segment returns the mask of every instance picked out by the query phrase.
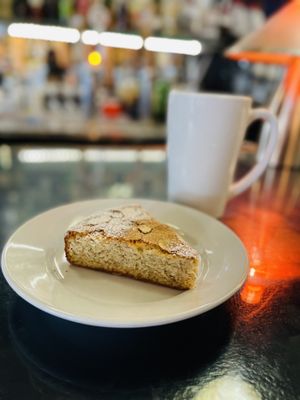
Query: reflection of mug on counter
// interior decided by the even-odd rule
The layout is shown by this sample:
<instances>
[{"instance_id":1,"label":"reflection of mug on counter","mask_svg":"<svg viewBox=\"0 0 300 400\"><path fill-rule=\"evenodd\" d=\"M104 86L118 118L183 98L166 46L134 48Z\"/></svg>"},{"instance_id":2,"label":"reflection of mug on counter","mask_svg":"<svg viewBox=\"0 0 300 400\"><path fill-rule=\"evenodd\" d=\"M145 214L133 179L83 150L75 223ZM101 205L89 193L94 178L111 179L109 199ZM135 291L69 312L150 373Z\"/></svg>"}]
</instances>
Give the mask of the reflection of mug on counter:
<instances>
[{"instance_id":1,"label":"reflection of mug on counter","mask_svg":"<svg viewBox=\"0 0 300 400\"><path fill-rule=\"evenodd\" d=\"M266 109L251 109L252 102L251 98L242 96L198 93L192 93L180 91L172 91L169 97L167 122L168 140L168 195L170 200L188 205L217 217L222 216L228 198L238 195L252 185L261 175L266 167L276 143L277 135L277 122L275 116ZM263 156L246 175L236 182L232 183L240 149L248 125L253 121L260 119L270 122L269 140Z\"/></svg>"}]
</instances>

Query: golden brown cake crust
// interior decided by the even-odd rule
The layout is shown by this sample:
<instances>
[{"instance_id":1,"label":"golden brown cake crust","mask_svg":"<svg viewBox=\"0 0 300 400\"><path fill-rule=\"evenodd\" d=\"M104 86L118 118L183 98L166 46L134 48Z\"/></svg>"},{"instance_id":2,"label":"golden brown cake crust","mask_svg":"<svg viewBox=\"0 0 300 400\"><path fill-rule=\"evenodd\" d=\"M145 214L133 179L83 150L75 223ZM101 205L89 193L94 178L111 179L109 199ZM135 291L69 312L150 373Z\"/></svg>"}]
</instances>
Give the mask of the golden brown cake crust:
<instances>
[{"instance_id":1,"label":"golden brown cake crust","mask_svg":"<svg viewBox=\"0 0 300 400\"><path fill-rule=\"evenodd\" d=\"M159 222L151 217L140 205L133 204L117 208L104 211L99 215L93 215L85 219L79 223L71 227L66 234L65 238L80 234L87 234L99 236L99 234L105 238L116 239L142 245L151 245L159 248L163 252L189 259L198 259L198 253L189 244L184 241L174 229L165 224Z\"/></svg>"}]
</instances>

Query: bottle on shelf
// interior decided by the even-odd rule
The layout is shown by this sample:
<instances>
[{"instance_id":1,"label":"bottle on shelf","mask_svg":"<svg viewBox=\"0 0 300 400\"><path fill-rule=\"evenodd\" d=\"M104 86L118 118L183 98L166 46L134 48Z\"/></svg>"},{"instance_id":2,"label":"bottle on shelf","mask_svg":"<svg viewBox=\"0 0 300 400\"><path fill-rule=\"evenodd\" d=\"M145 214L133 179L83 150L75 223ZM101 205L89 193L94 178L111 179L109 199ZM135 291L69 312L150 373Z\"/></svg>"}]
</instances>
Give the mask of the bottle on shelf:
<instances>
[{"instance_id":1,"label":"bottle on shelf","mask_svg":"<svg viewBox=\"0 0 300 400\"><path fill-rule=\"evenodd\" d=\"M63 24L68 25L71 18L73 14L74 10L74 0L59 0L58 7L59 21Z\"/></svg>"}]
</instances>

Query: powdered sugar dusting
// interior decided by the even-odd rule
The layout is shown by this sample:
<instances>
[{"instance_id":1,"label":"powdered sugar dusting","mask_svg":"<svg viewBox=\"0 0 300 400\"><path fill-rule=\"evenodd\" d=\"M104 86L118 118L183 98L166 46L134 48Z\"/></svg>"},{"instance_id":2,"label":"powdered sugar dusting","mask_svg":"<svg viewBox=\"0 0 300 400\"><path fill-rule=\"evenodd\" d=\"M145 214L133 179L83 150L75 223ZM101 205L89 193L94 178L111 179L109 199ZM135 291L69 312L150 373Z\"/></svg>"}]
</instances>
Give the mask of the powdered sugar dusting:
<instances>
[{"instance_id":1,"label":"powdered sugar dusting","mask_svg":"<svg viewBox=\"0 0 300 400\"><path fill-rule=\"evenodd\" d=\"M163 224L152 218L150 214L139 205L133 204L117 208L105 210L101 214L93 215L83 220L69 229L71 231L80 232L104 236L112 238L119 238L125 240L137 242L141 242L159 246L162 250L175 255L188 258L198 258L198 253L188 243L184 241L174 229L167 225Z\"/></svg>"}]
</instances>

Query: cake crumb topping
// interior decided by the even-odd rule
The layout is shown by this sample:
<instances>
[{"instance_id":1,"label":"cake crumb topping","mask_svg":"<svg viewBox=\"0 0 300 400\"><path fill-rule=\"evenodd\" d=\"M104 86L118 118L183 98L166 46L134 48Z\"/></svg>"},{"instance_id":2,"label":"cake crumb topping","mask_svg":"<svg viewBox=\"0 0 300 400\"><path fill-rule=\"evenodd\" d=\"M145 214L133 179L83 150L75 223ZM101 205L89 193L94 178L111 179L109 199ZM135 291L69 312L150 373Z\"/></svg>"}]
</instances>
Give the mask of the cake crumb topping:
<instances>
[{"instance_id":1,"label":"cake crumb topping","mask_svg":"<svg viewBox=\"0 0 300 400\"><path fill-rule=\"evenodd\" d=\"M98 234L111 238L117 238L137 242L142 242L158 246L160 249L169 253L188 258L198 258L198 253L186 242L185 242L173 228L156 220L144 209L139 205L134 204L106 210L98 214L88 217L71 227L68 232L84 232Z\"/></svg>"}]
</instances>

